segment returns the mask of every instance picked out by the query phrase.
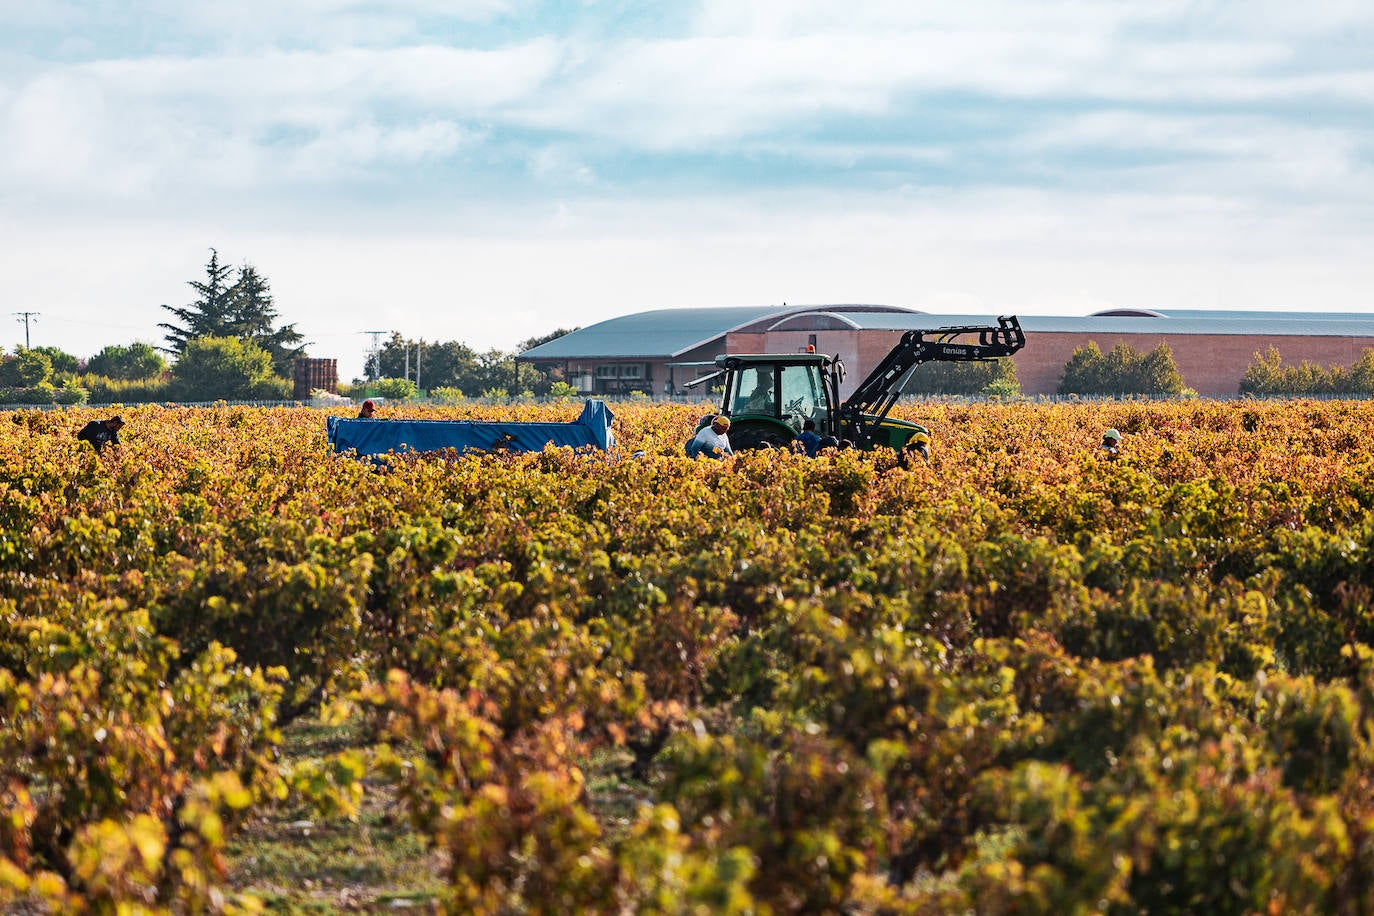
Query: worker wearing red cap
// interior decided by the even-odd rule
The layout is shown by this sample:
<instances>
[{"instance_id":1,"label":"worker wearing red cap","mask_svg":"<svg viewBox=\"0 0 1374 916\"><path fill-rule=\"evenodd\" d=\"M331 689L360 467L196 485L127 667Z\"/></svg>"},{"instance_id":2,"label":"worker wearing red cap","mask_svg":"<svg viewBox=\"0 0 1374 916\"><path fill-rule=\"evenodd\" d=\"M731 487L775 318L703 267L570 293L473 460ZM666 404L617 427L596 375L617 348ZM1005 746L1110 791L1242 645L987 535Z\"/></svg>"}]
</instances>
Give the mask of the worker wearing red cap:
<instances>
[{"instance_id":1,"label":"worker wearing red cap","mask_svg":"<svg viewBox=\"0 0 1374 916\"><path fill-rule=\"evenodd\" d=\"M360 419L370 419L374 418L375 408L375 403L370 399L366 399L362 405L358 417Z\"/></svg>"}]
</instances>

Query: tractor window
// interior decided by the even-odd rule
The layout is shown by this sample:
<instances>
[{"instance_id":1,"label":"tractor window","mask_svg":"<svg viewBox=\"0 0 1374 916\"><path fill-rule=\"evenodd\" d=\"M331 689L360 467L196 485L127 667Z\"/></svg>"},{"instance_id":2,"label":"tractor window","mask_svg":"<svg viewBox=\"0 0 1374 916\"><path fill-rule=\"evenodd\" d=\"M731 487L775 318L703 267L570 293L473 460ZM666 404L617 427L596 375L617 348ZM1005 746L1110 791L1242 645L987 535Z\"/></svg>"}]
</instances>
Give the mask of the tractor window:
<instances>
[{"instance_id":1,"label":"tractor window","mask_svg":"<svg viewBox=\"0 0 1374 916\"><path fill-rule=\"evenodd\" d=\"M824 391L817 367L805 365L783 367L781 379L781 393L782 413L789 415L786 420L795 430L800 431L804 420L824 415Z\"/></svg>"},{"instance_id":2,"label":"tractor window","mask_svg":"<svg viewBox=\"0 0 1374 916\"><path fill-rule=\"evenodd\" d=\"M763 414L773 416L777 414L774 367L770 366L745 367L739 372L735 398L731 413L735 415L748 414Z\"/></svg>"}]
</instances>

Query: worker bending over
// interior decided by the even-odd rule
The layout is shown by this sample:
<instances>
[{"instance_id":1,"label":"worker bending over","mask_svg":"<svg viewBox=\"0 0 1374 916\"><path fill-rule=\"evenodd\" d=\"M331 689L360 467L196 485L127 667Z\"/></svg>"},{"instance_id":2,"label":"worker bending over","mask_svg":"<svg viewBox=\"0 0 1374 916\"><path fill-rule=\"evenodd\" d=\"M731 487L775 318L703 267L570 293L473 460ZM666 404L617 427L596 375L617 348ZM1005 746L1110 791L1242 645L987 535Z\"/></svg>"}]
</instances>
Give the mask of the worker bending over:
<instances>
[{"instance_id":1,"label":"worker bending over","mask_svg":"<svg viewBox=\"0 0 1374 916\"><path fill-rule=\"evenodd\" d=\"M1107 458L1114 459L1119 456L1122 437L1120 433L1114 427L1107 430L1103 437L1100 448Z\"/></svg>"},{"instance_id":2,"label":"worker bending over","mask_svg":"<svg viewBox=\"0 0 1374 916\"><path fill-rule=\"evenodd\" d=\"M701 429L689 443L686 450L688 457L706 456L721 459L734 454L728 436L730 421L728 417L721 415L716 417L710 425Z\"/></svg>"}]
</instances>

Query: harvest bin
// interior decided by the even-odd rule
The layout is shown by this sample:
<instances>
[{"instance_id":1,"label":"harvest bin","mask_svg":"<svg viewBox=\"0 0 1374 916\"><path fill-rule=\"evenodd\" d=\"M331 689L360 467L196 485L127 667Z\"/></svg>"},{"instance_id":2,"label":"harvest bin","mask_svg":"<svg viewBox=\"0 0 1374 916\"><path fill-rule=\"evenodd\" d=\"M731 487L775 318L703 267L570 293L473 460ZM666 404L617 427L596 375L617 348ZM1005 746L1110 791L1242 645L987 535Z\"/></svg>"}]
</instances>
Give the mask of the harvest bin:
<instances>
[{"instance_id":1,"label":"harvest bin","mask_svg":"<svg viewBox=\"0 0 1374 916\"><path fill-rule=\"evenodd\" d=\"M568 423L550 422L511 422L468 420L388 420L327 417L327 439L337 452L355 451L359 456L371 456L394 452L431 452L454 448L460 452L472 449L524 452L540 451L547 445L579 447L592 446L605 450L615 444L611 427L615 417L603 401L588 398L578 419Z\"/></svg>"}]
</instances>

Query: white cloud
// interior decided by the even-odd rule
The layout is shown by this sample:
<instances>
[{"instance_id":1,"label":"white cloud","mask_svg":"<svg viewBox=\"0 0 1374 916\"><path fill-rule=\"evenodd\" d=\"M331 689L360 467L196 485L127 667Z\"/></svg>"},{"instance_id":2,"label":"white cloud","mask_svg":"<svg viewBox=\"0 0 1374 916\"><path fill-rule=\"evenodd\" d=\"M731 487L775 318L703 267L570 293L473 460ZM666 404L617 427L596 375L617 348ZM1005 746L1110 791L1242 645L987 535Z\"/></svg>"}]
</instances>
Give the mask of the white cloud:
<instances>
[{"instance_id":1,"label":"white cloud","mask_svg":"<svg viewBox=\"0 0 1374 916\"><path fill-rule=\"evenodd\" d=\"M451 155L468 143L472 135L460 126L449 122L433 121L409 127L390 129L372 123L351 124L321 133L303 146L291 150L287 159L290 175L321 182L336 178L353 170L381 163L391 166L402 166Z\"/></svg>"},{"instance_id":2,"label":"white cloud","mask_svg":"<svg viewBox=\"0 0 1374 916\"><path fill-rule=\"evenodd\" d=\"M9 168L12 181L117 189L141 188L149 174L271 186L272 173L318 151L324 155L313 171L327 178L333 166L407 164L415 137L428 137L430 155L452 154L504 129L550 131L632 152L711 152L745 141L783 151L781 136L802 137L787 154L812 161L835 143L852 149L863 135L823 136L826 119L920 124L923 99L957 98L1002 105L1183 106L1175 118L1215 124L1220 116L1207 107L1313 102L1359 106L1374 98L1374 62L1361 69L1325 70L1303 66L1284 35L1245 36L1239 27L1195 40L1151 4L984 4L956 11L874 2L841 9L829 3L706 4L699 24L703 35L590 44L585 38L546 37L489 50L421 44L389 49L349 47L334 51L263 51L222 56L115 59L54 69L10 87L0 102L0 122L21 152ZM279 15L431 12L415 5L324 1L280 5ZM505 6L478 2L458 11L476 17L501 15ZM941 139L931 135L919 155L939 157ZM1159 32L1134 34L1129 28L1156 19ZM434 124L450 125L444 139L434 137Z\"/></svg>"},{"instance_id":3,"label":"white cloud","mask_svg":"<svg viewBox=\"0 0 1374 916\"><path fill-rule=\"evenodd\" d=\"M1043 158L1046 152L1102 156L1110 152L1138 159L1136 181L1164 192L1206 194L1220 198L1251 201L1253 206L1272 206L1272 195L1301 195L1309 205L1325 202L1374 217L1374 168L1369 163L1369 153L1374 147L1374 127L1359 132L1253 115L1178 115L1119 110L1056 118L1043 123L1024 138L1024 150ZM1132 173L1130 163L1103 172L1104 180Z\"/></svg>"},{"instance_id":4,"label":"white cloud","mask_svg":"<svg viewBox=\"0 0 1374 916\"><path fill-rule=\"evenodd\" d=\"M557 46L549 40L539 40L491 52L424 45L382 51L353 49L330 52L283 52L190 59L166 58L103 62L70 68L61 75L74 81L94 80L113 87L133 99L168 100L200 97L231 102L245 109L304 100L334 99L349 107L380 104L445 105L455 110L482 111L522 98L542 84L557 63Z\"/></svg>"},{"instance_id":5,"label":"white cloud","mask_svg":"<svg viewBox=\"0 0 1374 916\"><path fill-rule=\"evenodd\" d=\"M926 31L1112 35L1132 28L1183 29L1204 33L1230 32L1282 36L1318 35L1374 26L1374 8L1362 0L1315 0L1301 5L1281 0L1255 0L1242 4L1213 0L1121 0L1106 3L1095 0L1041 0L1032 4L1019 0L974 0L958 4L911 3L906 0L868 0L840 5L828 0L703 0L695 25L702 34L774 36L863 34L870 35Z\"/></svg>"},{"instance_id":6,"label":"white cloud","mask_svg":"<svg viewBox=\"0 0 1374 916\"><path fill-rule=\"evenodd\" d=\"M729 35L627 42L594 57L580 56L582 64L523 105L512 106L504 115L539 126L588 133L646 149L705 149L718 143L804 125L821 117L911 117L913 99L957 95L1009 104L1043 103L1183 105L1193 109L1234 104L1269 106L1283 102L1365 105L1374 97L1374 58L1363 69L1323 71L1300 66L1292 49L1276 38L1195 41L1173 38L1128 40L1104 31L1024 32L997 30L921 30L892 34Z\"/></svg>"},{"instance_id":7,"label":"white cloud","mask_svg":"<svg viewBox=\"0 0 1374 916\"><path fill-rule=\"evenodd\" d=\"M561 146L549 146L537 150L530 160L530 172L543 183L556 186L572 185L586 188L598 185L599 180L594 169L582 162L572 149Z\"/></svg>"},{"instance_id":8,"label":"white cloud","mask_svg":"<svg viewBox=\"0 0 1374 916\"><path fill-rule=\"evenodd\" d=\"M11 152L0 164L0 186L47 186L63 195L155 193L157 183L174 186L212 182L236 189L256 185L271 194L279 179L309 172L320 180L347 175L357 165L405 166L418 160L450 155L484 132L476 124L513 99L533 92L555 62L548 42L537 42L503 52L472 52L420 47L392 52L352 51L336 55L274 53L261 58L118 61L56 69L0 97L0 131L10 138Z\"/></svg>"},{"instance_id":9,"label":"white cloud","mask_svg":"<svg viewBox=\"0 0 1374 916\"><path fill-rule=\"evenodd\" d=\"M119 41L132 29L140 40L157 39L172 44L198 43L216 48L250 51L281 46L319 48L359 45L375 46L389 42L414 42L434 22L473 25L519 14L529 5L528 0L238 0L232 3L187 3L180 0L147 0L117 5L88 0L42 0L5 0L0 5L0 22L12 29L61 30L99 36L99 45L109 46Z\"/></svg>"},{"instance_id":10,"label":"white cloud","mask_svg":"<svg viewBox=\"0 0 1374 916\"><path fill-rule=\"evenodd\" d=\"M1053 0L1031 3L1014 0L979 0L958 4L909 3L904 0L871 0L859 3L838 4L824 0L755 0L746 4L726 0L704 0L697 26L701 33L711 35L743 35L777 37L816 36L909 36L917 33L1048 36L1094 36L1100 41L1128 25L1166 20L1190 7L1186 0L1140 0L1105 3L1088 0Z\"/></svg>"}]
</instances>

